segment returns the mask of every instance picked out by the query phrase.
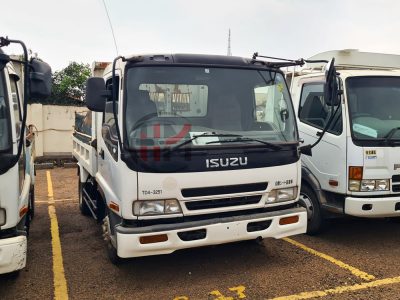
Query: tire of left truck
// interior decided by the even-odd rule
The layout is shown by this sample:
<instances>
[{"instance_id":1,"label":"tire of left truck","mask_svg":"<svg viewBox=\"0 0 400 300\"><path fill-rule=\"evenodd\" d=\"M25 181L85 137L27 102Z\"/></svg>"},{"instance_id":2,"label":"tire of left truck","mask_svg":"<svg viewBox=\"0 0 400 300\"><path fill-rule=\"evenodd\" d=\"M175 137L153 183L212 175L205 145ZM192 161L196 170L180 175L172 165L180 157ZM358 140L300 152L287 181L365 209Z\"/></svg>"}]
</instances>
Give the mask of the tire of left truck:
<instances>
[{"instance_id":1,"label":"tire of left truck","mask_svg":"<svg viewBox=\"0 0 400 300\"><path fill-rule=\"evenodd\" d=\"M29 210L28 214L29 222L30 222L34 219L35 211L35 199L34 188L31 188L29 198Z\"/></svg>"},{"instance_id":2,"label":"tire of left truck","mask_svg":"<svg viewBox=\"0 0 400 300\"><path fill-rule=\"evenodd\" d=\"M80 178L79 177L78 186L78 191L79 203L79 207L81 214L85 216L89 216L90 215L90 211L88 205L87 207L87 203L83 200L83 191L84 183L82 183Z\"/></svg>"}]
</instances>

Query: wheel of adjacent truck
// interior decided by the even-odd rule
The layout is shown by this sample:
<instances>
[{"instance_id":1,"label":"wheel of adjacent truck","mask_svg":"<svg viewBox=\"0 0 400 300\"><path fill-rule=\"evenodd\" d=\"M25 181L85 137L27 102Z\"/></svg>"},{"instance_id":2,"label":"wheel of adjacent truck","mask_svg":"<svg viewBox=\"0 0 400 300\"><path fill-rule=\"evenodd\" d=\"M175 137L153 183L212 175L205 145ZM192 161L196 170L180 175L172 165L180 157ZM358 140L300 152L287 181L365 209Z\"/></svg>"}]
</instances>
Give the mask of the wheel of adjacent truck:
<instances>
[{"instance_id":1,"label":"wheel of adjacent truck","mask_svg":"<svg viewBox=\"0 0 400 300\"><path fill-rule=\"evenodd\" d=\"M301 188L299 200L299 204L307 210L307 217L308 221L307 228L307 234L314 235L322 231L323 227L323 221L321 208L318 200L313 190L304 184Z\"/></svg>"},{"instance_id":2,"label":"wheel of adjacent truck","mask_svg":"<svg viewBox=\"0 0 400 300\"><path fill-rule=\"evenodd\" d=\"M84 184L81 181L79 177L78 186L78 191L79 203L79 207L81 214L85 216L89 216L90 215L90 211L88 205L87 207L87 203L83 200L83 188Z\"/></svg>"},{"instance_id":3,"label":"wheel of adjacent truck","mask_svg":"<svg viewBox=\"0 0 400 300\"><path fill-rule=\"evenodd\" d=\"M30 223L33 219L35 214L35 199L34 188L31 188L29 198L29 207L28 216Z\"/></svg>"}]
</instances>

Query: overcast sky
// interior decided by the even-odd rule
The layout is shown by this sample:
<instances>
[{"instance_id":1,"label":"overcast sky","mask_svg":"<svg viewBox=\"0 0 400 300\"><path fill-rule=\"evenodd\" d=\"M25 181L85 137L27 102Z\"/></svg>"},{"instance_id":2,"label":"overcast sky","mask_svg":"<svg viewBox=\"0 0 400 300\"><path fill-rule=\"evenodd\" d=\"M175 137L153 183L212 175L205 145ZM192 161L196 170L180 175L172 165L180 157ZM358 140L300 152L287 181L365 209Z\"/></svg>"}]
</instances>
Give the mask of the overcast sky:
<instances>
[{"instance_id":1,"label":"overcast sky","mask_svg":"<svg viewBox=\"0 0 400 300\"><path fill-rule=\"evenodd\" d=\"M233 55L249 56L257 50L260 54L291 58L308 57L319 52L336 49L356 49L388 53L400 54L400 1L394 0L209 0L194 1L187 0L105 0L113 26L120 54L125 55L137 53L194 53L227 54L228 29L231 28L232 36L231 46ZM22 40L55 70L63 69L71 61L90 63L95 60L106 61L112 60L116 56L116 52L109 24L102 0L22 0L18 1L0 0L1 7L0 24L0 34ZM5 51L15 53L18 49L12 48Z\"/></svg>"}]
</instances>

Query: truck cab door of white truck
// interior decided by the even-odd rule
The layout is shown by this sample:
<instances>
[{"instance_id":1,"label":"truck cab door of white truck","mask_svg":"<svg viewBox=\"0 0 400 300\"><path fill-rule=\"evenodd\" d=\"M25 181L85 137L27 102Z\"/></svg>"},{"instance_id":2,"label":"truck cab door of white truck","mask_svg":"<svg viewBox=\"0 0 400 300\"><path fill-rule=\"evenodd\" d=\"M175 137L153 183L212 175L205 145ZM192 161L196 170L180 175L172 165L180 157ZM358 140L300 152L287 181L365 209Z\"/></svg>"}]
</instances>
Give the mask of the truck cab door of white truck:
<instances>
[{"instance_id":1,"label":"truck cab door of white truck","mask_svg":"<svg viewBox=\"0 0 400 300\"><path fill-rule=\"evenodd\" d=\"M346 133L345 126L346 122L343 122L343 113L345 106L341 102L332 120L331 124L319 143L312 149L312 156L302 156L302 162L318 179L323 190L344 193L346 188ZM300 135L304 140L305 145L315 143L318 139L331 116L335 111L337 107L333 107L326 104L324 100L324 82L320 81L310 82L308 79L307 82L302 83L298 111L299 129Z\"/></svg>"}]
</instances>

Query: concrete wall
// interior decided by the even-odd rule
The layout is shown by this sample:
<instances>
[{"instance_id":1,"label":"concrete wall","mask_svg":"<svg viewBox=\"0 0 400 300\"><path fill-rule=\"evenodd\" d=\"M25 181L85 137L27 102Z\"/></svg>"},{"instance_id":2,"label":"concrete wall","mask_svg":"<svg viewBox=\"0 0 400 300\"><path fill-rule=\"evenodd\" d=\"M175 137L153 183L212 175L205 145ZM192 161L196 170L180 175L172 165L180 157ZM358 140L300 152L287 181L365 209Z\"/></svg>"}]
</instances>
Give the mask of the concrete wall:
<instances>
[{"instance_id":1,"label":"concrete wall","mask_svg":"<svg viewBox=\"0 0 400 300\"><path fill-rule=\"evenodd\" d=\"M44 156L48 157L48 156L71 155L72 149L72 141L71 134L72 136L75 117L75 112L82 112L87 110L87 107L61 106L34 104L30 104L28 108L27 125L31 124L35 125L38 131L35 141L36 156L39 157Z\"/></svg>"}]
</instances>

